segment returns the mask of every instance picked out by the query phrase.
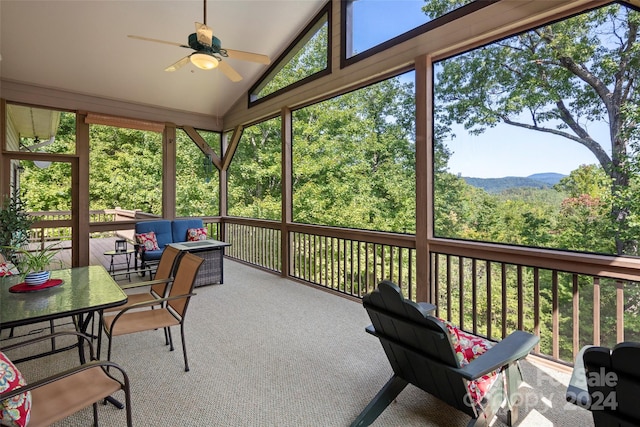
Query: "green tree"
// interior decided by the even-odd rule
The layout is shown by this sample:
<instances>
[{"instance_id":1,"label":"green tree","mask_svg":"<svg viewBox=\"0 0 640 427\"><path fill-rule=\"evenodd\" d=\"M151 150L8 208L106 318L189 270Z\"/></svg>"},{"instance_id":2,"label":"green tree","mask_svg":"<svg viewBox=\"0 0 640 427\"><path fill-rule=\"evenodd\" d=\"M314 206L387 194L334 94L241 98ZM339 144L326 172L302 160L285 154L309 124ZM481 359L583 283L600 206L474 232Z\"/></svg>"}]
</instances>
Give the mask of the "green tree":
<instances>
[{"instance_id":1,"label":"green tree","mask_svg":"<svg viewBox=\"0 0 640 427\"><path fill-rule=\"evenodd\" d=\"M639 45L637 39L640 14L626 6L614 4L506 39L441 62L435 90L437 118L444 125L462 124L470 133L479 134L487 128L503 124L564 138L569 143L578 143L590 150L611 180L611 193L614 197L611 209L618 254L634 252L636 237L640 230L628 221L630 213L639 208L628 204L625 194L632 178L627 164L632 160L630 146L637 136L632 130L638 120L638 85L640 69ZM423 10L429 15L435 15L460 3L459 1L439 0L427 2ZM594 122L607 123L609 140L599 140L591 133Z\"/></svg>"}]
</instances>

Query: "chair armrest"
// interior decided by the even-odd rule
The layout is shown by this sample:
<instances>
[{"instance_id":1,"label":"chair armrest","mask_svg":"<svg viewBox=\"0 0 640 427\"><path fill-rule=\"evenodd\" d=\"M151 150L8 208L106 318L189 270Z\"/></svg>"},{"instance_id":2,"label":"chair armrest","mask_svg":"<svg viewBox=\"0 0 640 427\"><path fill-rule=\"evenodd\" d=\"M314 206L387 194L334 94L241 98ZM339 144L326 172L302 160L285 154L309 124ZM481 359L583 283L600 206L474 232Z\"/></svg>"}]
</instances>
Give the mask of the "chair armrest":
<instances>
[{"instance_id":1,"label":"chair armrest","mask_svg":"<svg viewBox=\"0 0 640 427\"><path fill-rule=\"evenodd\" d=\"M120 286L122 290L131 289L142 287L151 286L158 284L169 283L173 281L173 277L170 278L153 280L135 283L122 285Z\"/></svg>"},{"instance_id":2,"label":"chair armrest","mask_svg":"<svg viewBox=\"0 0 640 427\"><path fill-rule=\"evenodd\" d=\"M8 392L0 393L0 401L7 399L38 388L75 374L85 370L94 368L98 366L103 367L105 374L122 384L129 384L128 376L122 367L115 363L110 361L93 360L77 367L60 372L45 378L20 387ZM123 378L122 382L117 379L108 371L105 368L113 368L119 370ZM51 336L45 337L50 338Z\"/></svg>"},{"instance_id":3,"label":"chair armrest","mask_svg":"<svg viewBox=\"0 0 640 427\"><path fill-rule=\"evenodd\" d=\"M188 298L197 294L191 293L189 294L178 295L170 297L160 298L151 301L143 302L134 304L126 308L119 312L115 315L110 329L112 329L119 319L123 315L132 310L145 307L154 307L158 305L158 303L163 303L167 301L177 300L182 299Z\"/></svg>"},{"instance_id":4,"label":"chair armrest","mask_svg":"<svg viewBox=\"0 0 640 427\"><path fill-rule=\"evenodd\" d=\"M579 352L576 357L572 374L569 384L566 391L566 400L571 403L589 410L591 404L591 398L588 389L583 357L585 350L594 346L584 346Z\"/></svg>"},{"instance_id":5,"label":"chair armrest","mask_svg":"<svg viewBox=\"0 0 640 427\"><path fill-rule=\"evenodd\" d=\"M539 337L523 331L518 330L512 333L492 347L487 351L462 368L458 369L459 373L467 380L475 380L491 372L521 359L525 358L539 341Z\"/></svg>"}]
</instances>

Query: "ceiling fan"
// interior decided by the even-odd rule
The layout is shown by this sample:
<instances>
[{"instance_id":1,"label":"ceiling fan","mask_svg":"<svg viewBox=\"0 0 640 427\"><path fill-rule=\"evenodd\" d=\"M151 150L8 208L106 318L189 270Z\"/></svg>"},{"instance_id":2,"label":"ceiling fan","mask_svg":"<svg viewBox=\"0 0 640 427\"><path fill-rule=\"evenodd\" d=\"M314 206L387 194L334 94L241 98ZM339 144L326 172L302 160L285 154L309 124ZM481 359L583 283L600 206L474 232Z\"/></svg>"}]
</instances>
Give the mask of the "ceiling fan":
<instances>
[{"instance_id":1,"label":"ceiling fan","mask_svg":"<svg viewBox=\"0 0 640 427\"><path fill-rule=\"evenodd\" d=\"M260 54L229 49L223 48L220 39L214 36L211 28L206 25L206 0L204 0L204 24L196 22L195 25L196 32L188 35L188 45L139 36L133 35L128 35L129 38L166 44L177 46L194 50L195 51L174 63L164 70L170 72L175 71L190 62L200 69L208 70L218 68L232 81L235 82L242 80L242 76L223 59L230 58L259 63L267 65L271 63L268 56Z\"/></svg>"}]
</instances>

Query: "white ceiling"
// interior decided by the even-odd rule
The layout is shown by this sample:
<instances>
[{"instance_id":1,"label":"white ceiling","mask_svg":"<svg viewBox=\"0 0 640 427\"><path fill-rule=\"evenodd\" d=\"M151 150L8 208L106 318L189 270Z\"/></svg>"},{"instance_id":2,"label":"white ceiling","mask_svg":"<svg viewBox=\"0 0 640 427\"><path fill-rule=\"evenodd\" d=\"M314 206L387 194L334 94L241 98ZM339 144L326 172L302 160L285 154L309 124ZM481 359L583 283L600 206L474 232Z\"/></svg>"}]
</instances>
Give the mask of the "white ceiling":
<instances>
[{"instance_id":1,"label":"white ceiling","mask_svg":"<svg viewBox=\"0 0 640 427\"><path fill-rule=\"evenodd\" d=\"M229 64L245 78L241 82L233 83L219 70L203 71L189 63L173 73L162 70L193 51L180 47L131 39L127 35L136 35L186 44L188 35L195 32L194 22L203 22L203 1L181 0L146 0L124 1L108 0L60 1L0 0L0 75L2 79L122 101L220 117L240 98L245 96L250 87L266 69L266 65L228 59ZM327 0L208 0L206 23L222 42L222 47L268 55L273 62L321 8Z\"/></svg>"}]
</instances>

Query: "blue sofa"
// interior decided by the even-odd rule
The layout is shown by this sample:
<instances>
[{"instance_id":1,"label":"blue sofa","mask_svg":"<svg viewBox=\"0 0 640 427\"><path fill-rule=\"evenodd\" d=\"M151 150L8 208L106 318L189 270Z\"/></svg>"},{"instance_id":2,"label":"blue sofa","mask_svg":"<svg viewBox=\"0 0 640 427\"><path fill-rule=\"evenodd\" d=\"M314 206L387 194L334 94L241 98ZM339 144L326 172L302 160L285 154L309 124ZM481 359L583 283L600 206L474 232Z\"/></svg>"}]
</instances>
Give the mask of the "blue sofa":
<instances>
[{"instance_id":1,"label":"blue sofa","mask_svg":"<svg viewBox=\"0 0 640 427\"><path fill-rule=\"evenodd\" d=\"M175 220L162 220L142 221L135 224L135 234L146 233L152 231L155 233L159 249L150 251L145 249L141 245L135 244L137 256L135 263L136 270L138 270L138 259L140 260L141 274L144 275L145 270L149 269L149 264L153 264L159 260L166 245L172 243L185 242L187 239L187 230L191 228L203 228L203 223L202 219L179 219Z\"/></svg>"}]
</instances>

